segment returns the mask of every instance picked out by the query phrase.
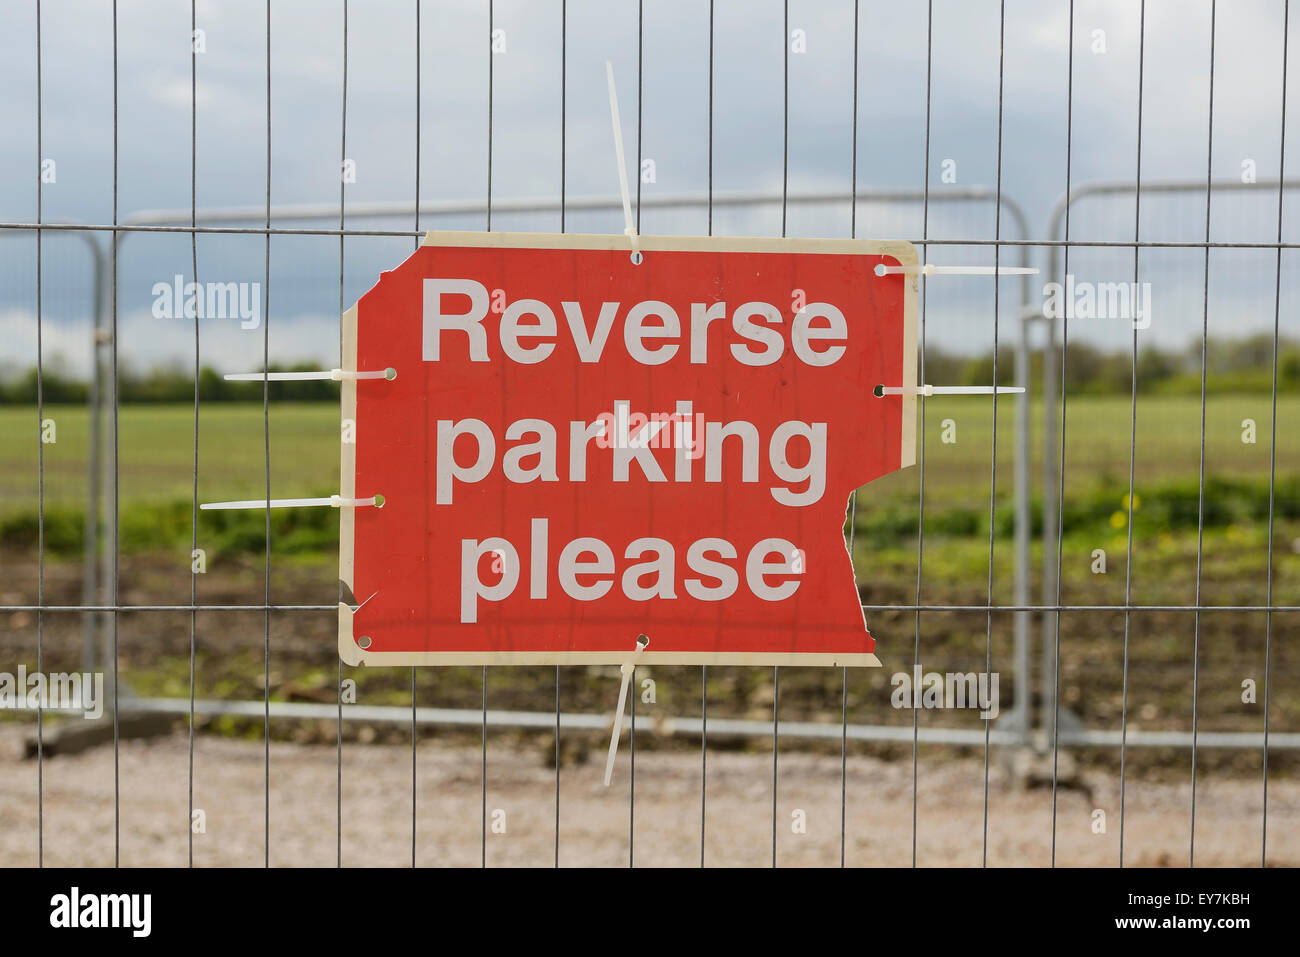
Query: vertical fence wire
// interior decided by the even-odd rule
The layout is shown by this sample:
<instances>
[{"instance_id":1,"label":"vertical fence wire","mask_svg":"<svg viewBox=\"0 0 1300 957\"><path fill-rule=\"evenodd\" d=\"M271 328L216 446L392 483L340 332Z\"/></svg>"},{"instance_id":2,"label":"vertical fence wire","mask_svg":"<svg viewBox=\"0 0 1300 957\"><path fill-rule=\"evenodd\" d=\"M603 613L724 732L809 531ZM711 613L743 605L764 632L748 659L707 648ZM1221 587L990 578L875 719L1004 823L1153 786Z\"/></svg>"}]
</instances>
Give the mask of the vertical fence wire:
<instances>
[{"instance_id":1,"label":"vertical fence wire","mask_svg":"<svg viewBox=\"0 0 1300 957\"><path fill-rule=\"evenodd\" d=\"M119 141L118 105L119 101L117 0L112 2L113 117L112 206L113 224L111 262L111 356L113 392L112 426L113 438L112 542L113 557L111 591L112 599L113 716L114 770L114 866L120 866L120 754L119 683L120 677L118 647L120 606L119 585L120 572L119 525L120 513L119 490L120 481L118 331L118 269Z\"/></svg>"},{"instance_id":2,"label":"vertical fence wire","mask_svg":"<svg viewBox=\"0 0 1300 957\"><path fill-rule=\"evenodd\" d=\"M567 192L566 188L567 174L567 0L561 0L561 71L560 148L560 233L566 232L567 222ZM559 868L560 840L561 728L561 666L557 664L555 668L555 739L554 743L555 759L554 801L554 867Z\"/></svg>"},{"instance_id":3,"label":"vertical fence wire","mask_svg":"<svg viewBox=\"0 0 1300 957\"><path fill-rule=\"evenodd\" d=\"M921 262L924 263L927 249L929 210L930 175L931 103L933 54L933 0L927 0L925 126ZM918 518L916 600L914 646L914 668L918 666L921 628L921 602L923 570L925 478L925 404L922 400L919 405ZM911 857L913 868L917 863L919 708L913 707L912 769L912 838ZM918 382L925 383L926 314L928 302L926 276L918 277L921 297L919 324L919 365Z\"/></svg>"},{"instance_id":4,"label":"vertical fence wire","mask_svg":"<svg viewBox=\"0 0 1300 957\"><path fill-rule=\"evenodd\" d=\"M1122 683L1119 866L1123 868L1125 833L1128 695L1132 613L1133 508L1136 443L1138 336L1135 324L1132 333L1130 442L1127 508L1127 524L1123 661ZM1141 0L1139 19L1138 78L1134 221L1134 284L1138 283L1139 269L1142 168L1141 164L1143 105L1145 62L1145 16L1146 0Z\"/></svg>"},{"instance_id":5,"label":"vertical fence wire","mask_svg":"<svg viewBox=\"0 0 1300 957\"><path fill-rule=\"evenodd\" d=\"M858 142L859 23L860 0L854 0L853 45L853 67L851 139L850 239L856 239ZM841 704L842 708L841 749L840 867L844 869L846 862L847 823L847 732L848 666L842 668ZM858 490L854 489L850 496L849 543L850 563L854 570L855 593L857 591L857 578L855 560L856 511Z\"/></svg>"},{"instance_id":6,"label":"vertical fence wire","mask_svg":"<svg viewBox=\"0 0 1300 957\"><path fill-rule=\"evenodd\" d=\"M191 606L197 606L197 585L198 513L200 342L199 310L196 308L194 322L194 388L192 478ZM197 289L197 161L197 101L196 0L191 0L190 9L191 31L190 39L191 51L191 170L191 227L190 238L192 279ZM189 820L187 824L188 866L192 868L194 863L194 839L193 822L194 798L195 694L197 623L197 609L192 607L190 613L189 656L188 680L189 685L188 746L188 798Z\"/></svg>"},{"instance_id":7,"label":"vertical fence wire","mask_svg":"<svg viewBox=\"0 0 1300 957\"><path fill-rule=\"evenodd\" d=\"M1283 227L1283 199L1285 184L1285 146L1289 25L1289 0L1284 0L1282 34L1281 108L1278 180L1278 211L1273 344L1268 531L1266 594L1266 637L1263 705L1264 709L1264 723L1262 769L1261 867L1267 867L1268 766L1269 718L1269 686L1271 673L1273 582L1273 554L1277 428L1277 395L1280 318L1280 292Z\"/></svg>"},{"instance_id":8,"label":"vertical fence wire","mask_svg":"<svg viewBox=\"0 0 1300 957\"><path fill-rule=\"evenodd\" d=\"M43 235L38 225L36 232L36 379L37 428L36 432L38 473L37 489L38 511L37 536L37 605L44 606L44 423L43 342L42 336L43 312L42 291L43 287L42 264ZM36 99L36 210L38 224L43 220L42 123L41 32L41 3L37 0L35 9ZM43 709L38 707L37 712L37 838L38 866L43 867L43 812L44 732ZM37 674L44 674L44 650L43 646L44 608L37 607Z\"/></svg>"},{"instance_id":9,"label":"vertical fence wire","mask_svg":"<svg viewBox=\"0 0 1300 957\"><path fill-rule=\"evenodd\" d=\"M421 153L421 45L420 0L414 0L415 22L415 154L414 177L414 220L416 235L414 239L415 251L420 248L420 175ZM416 868L417 836L417 743L418 739L417 716L417 668L413 665L410 670L411 706L411 867Z\"/></svg>"},{"instance_id":10,"label":"vertical fence wire","mask_svg":"<svg viewBox=\"0 0 1300 957\"><path fill-rule=\"evenodd\" d=\"M994 285L992 384L994 388L992 398L992 420L989 516L990 520L989 541L986 628L986 676L992 674L992 617L994 574L994 550L996 530L997 448L998 424L998 381L1000 282L998 267L1000 263L1000 245L1002 172L1003 105L1005 50L1005 0L1001 0L999 10L998 92L994 247ZM985 719L983 808L981 865L987 868L988 846L989 777L991 742L991 721Z\"/></svg>"},{"instance_id":11,"label":"vertical fence wire","mask_svg":"<svg viewBox=\"0 0 1300 957\"><path fill-rule=\"evenodd\" d=\"M339 221L339 288L338 313L341 318L344 312L345 205L347 149L348 8L348 0L343 0L342 11L342 67L340 160L339 169L340 184ZM343 680L342 659L338 658L337 670L336 801L336 866L342 868L342 787L343 725ZM340 329L340 368L344 366L342 334ZM269 79L269 49L268 45L268 83ZM270 115L268 97L268 125ZM340 584L340 602L342 597Z\"/></svg>"},{"instance_id":12,"label":"vertical fence wire","mask_svg":"<svg viewBox=\"0 0 1300 957\"><path fill-rule=\"evenodd\" d=\"M709 0L708 59L708 131L707 192L707 235L713 236L713 157L714 109L714 0ZM707 665L701 665L701 779L700 802L700 868L705 867L707 772Z\"/></svg>"},{"instance_id":13,"label":"vertical fence wire","mask_svg":"<svg viewBox=\"0 0 1300 957\"><path fill-rule=\"evenodd\" d=\"M1062 597L1063 543L1067 434L1067 390L1069 313L1067 309L1062 319L1061 364L1061 392L1060 459L1057 521L1056 603L1059 607ZM1061 612L1057 611L1054 617L1054 652L1052 744L1053 753L1052 786L1051 867L1056 866L1056 850L1059 784L1060 651ZM1072 170L1074 17L1074 0L1070 0L1068 37L1065 172L1065 196L1070 197ZM1069 275L1069 240L1071 203L1065 205L1063 236L1064 242L1062 275ZM1026 675L1021 681L1021 687L1027 689L1029 685ZM1044 455L1051 454L1053 450L1045 449ZM1052 361L1050 354L1045 361Z\"/></svg>"},{"instance_id":14,"label":"vertical fence wire","mask_svg":"<svg viewBox=\"0 0 1300 957\"><path fill-rule=\"evenodd\" d=\"M481 677L481 702L482 710L481 743L482 752L481 763L481 868L486 868L486 859L487 811L486 807L487 773L487 667L483 665Z\"/></svg>"},{"instance_id":15,"label":"vertical fence wire","mask_svg":"<svg viewBox=\"0 0 1300 957\"><path fill-rule=\"evenodd\" d=\"M644 0L638 0L637 25L637 108L636 229L639 235L641 229L641 209L643 148L644 58ZM635 797L636 773L636 667L634 659L629 680L632 692L630 698L629 747L630 762L629 777L629 823L628 828L629 868L634 867Z\"/></svg>"},{"instance_id":16,"label":"vertical fence wire","mask_svg":"<svg viewBox=\"0 0 1300 957\"><path fill-rule=\"evenodd\" d=\"M787 237L788 204L789 142L789 57L791 43L789 25L789 0L783 0L783 71L782 134L783 150L782 171L781 238ZM779 753L779 709L780 675L779 666L773 666L773 726L772 749L772 807L771 858L773 869L777 866L778 761Z\"/></svg>"},{"instance_id":17,"label":"vertical fence wire","mask_svg":"<svg viewBox=\"0 0 1300 957\"><path fill-rule=\"evenodd\" d=\"M1203 306L1200 395L1200 441L1198 485L1197 548L1195 590L1193 676L1192 738L1191 757L1191 800L1189 830L1189 867L1194 866L1196 813L1197 742L1199 710L1200 646L1200 614L1203 562L1206 439L1206 394L1207 388L1209 289L1213 156L1214 82L1215 27L1216 1L1210 0L1210 32L1207 110L1208 117Z\"/></svg>"},{"instance_id":18,"label":"vertical fence wire","mask_svg":"<svg viewBox=\"0 0 1300 957\"><path fill-rule=\"evenodd\" d=\"M488 0L488 73L487 94L488 100L487 125L486 202L486 230L490 232L492 227L493 145L494 71L494 0ZM486 868L487 826L487 687L488 673L487 666L483 665L481 671L482 714L481 741L481 867Z\"/></svg>"},{"instance_id":19,"label":"vertical fence wire","mask_svg":"<svg viewBox=\"0 0 1300 957\"><path fill-rule=\"evenodd\" d=\"M270 0L267 0L266 51L266 134L267 152L265 198L265 220L267 231L264 241L263 396L263 428L266 508L265 513L265 554L264 587L265 591L263 703L264 763L264 867L269 867L270 823L270 688L271 542L271 477L269 403L269 364L271 209L271 65ZM339 828L341 849L341 795L342 663L339 659L339 747L340 801ZM342 299L342 245L344 240L340 236L340 299ZM344 110L346 114L346 80L344 90ZM341 195L340 226L342 230L342 199ZM346 1L344 8L346 49ZM343 71L346 77L346 55Z\"/></svg>"}]
</instances>

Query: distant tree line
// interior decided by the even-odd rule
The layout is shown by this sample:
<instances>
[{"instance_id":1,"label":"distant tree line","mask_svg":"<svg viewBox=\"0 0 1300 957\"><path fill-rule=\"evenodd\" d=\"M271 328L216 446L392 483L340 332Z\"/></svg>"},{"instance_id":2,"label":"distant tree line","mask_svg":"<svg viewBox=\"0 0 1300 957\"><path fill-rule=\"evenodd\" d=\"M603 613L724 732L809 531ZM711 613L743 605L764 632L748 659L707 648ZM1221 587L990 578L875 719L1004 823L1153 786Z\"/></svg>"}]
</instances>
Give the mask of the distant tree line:
<instances>
[{"instance_id":1,"label":"distant tree line","mask_svg":"<svg viewBox=\"0 0 1300 957\"><path fill-rule=\"evenodd\" d=\"M1241 339L1210 338L1206 352L1206 385L1211 392L1269 392L1272 387L1274 341L1271 335L1261 334ZM1104 351L1083 342L1070 343L1066 365L1070 394L1128 394L1132 386L1133 368L1131 351ZM1167 350L1139 344L1136 378L1139 393L1200 394L1202 349L1199 341L1183 349ZM119 368L118 389L120 403L173 403L194 401L195 385L192 374L173 368L157 368L144 372ZM925 379L935 385L989 385L994 377L993 355L959 356L929 346L925 356ZM200 402L261 402L263 394L262 382L228 382L216 371L204 366L197 377ZM279 401L338 401L340 384L327 380L269 383L269 397ZM85 403L89 395L89 381L47 368L41 377L45 403ZM1282 338L1278 344L1277 388L1281 392L1300 388L1300 341ZM0 404L34 404L38 393L35 367L0 381ZM1014 350L1005 346L998 351L997 370L998 385L1014 384ZM1036 351L1031 357L1032 381L1041 383L1043 354ZM288 366L271 365L271 371L307 371L320 366L302 363ZM1061 360L1059 347L1051 360L1059 377Z\"/></svg>"},{"instance_id":2,"label":"distant tree line","mask_svg":"<svg viewBox=\"0 0 1300 957\"><path fill-rule=\"evenodd\" d=\"M142 373L119 368L117 388L120 403L164 403L193 402L195 394L195 383L192 373L166 368L156 368ZM198 379L198 395L201 402L262 402L264 385L259 381L226 381L218 371L202 366ZM329 379L285 382L270 382L268 386L269 398L281 401L339 401L339 384ZM58 371L44 370L40 382L45 403L85 403L89 398L90 384L86 379L72 377ZM37 393L37 371L33 366L19 376L0 382L0 404L34 404ZM268 367L271 372L320 370L320 364L300 363L288 366L273 364Z\"/></svg>"},{"instance_id":3,"label":"distant tree line","mask_svg":"<svg viewBox=\"0 0 1300 957\"><path fill-rule=\"evenodd\" d=\"M1214 392L1270 392L1272 388L1274 343L1271 334L1261 334L1242 339L1209 338L1205 358L1207 390ZM1132 350L1104 351L1086 343L1071 342L1066 359L1066 377L1070 394L1129 394L1134 378ZM1140 393L1199 394L1201 384L1202 350L1199 340L1182 349L1167 350L1139 343L1136 373L1137 389ZM925 360L925 381L938 385L991 385L994 373L992 353L971 357L958 356L927 348ZM1279 393L1300 387L1300 341L1282 338L1278 342L1277 386ZM997 376L999 386L1015 384L1015 349L1001 346L998 353ZM1039 350L1030 356L1032 381L1041 382L1044 356ZM1059 380L1062 360L1059 344L1051 360Z\"/></svg>"}]
</instances>

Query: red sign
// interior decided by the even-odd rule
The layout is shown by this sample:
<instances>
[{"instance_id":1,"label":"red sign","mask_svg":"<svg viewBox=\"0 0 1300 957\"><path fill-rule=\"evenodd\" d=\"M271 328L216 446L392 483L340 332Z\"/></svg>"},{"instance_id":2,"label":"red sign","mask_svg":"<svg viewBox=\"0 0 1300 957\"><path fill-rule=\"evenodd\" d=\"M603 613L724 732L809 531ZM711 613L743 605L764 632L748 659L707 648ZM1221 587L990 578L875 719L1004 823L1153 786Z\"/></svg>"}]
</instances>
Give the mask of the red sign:
<instances>
[{"instance_id":1,"label":"red sign","mask_svg":"<svg viewBox=\"0 0 1300 957\"><path fill-rule=\"evenodd\" d=\"M396 370L396 378L344 381L343 498L383 496L383 506L341 509L341 575L359 606L340 605L340 657L350 665L616 663L627 660L642 632L649 637L645 663L876 665L842 529L851 490L914 462L915 397L874 395L876 385L915 387L915 278L874 273L877 264L916 264L914 248L903 242L641 237L642 262L634 263L624 237L450 232L429 234L418 251L370 290L344 318L344 369L352 371Z\"/></svg>"}]
</instances>

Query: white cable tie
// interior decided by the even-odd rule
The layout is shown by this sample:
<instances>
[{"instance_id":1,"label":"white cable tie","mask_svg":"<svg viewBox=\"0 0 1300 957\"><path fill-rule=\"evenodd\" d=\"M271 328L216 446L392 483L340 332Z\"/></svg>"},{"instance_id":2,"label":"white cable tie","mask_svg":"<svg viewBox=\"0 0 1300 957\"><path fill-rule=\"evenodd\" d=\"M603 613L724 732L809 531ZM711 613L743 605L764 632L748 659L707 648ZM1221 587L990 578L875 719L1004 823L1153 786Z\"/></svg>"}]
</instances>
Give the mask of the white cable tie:
<instances>
[{"instance_id":1,"label":"white cable tie","mask_svg":"<svg viewBox=\"0 0 1300 957\"><path fill-rule=\"evenodd\" d=\"M331 380L336 381L381 379L392 380L396 378L396 370L391 367L381 371L348 371L337 369L318 371L247 373L226 374L222 377L228 381L292 381Z\"/></svg>"},{"instance_id":2,"label":"white cable tie","mask_svg":"<svg viewBox=\"0 0 1300 957\"><path fill-rule=\"evenodd\" d=\"M945 275L996 275L1000 276L1037 274L1041 271L1035 267L995 266L943 266L929 263L915 266L891 265L876 264L874 271L876 276L897 275L922 275L926 276Z\"/></svg>"},{"instance_id":3,"label":"white cable tie","mask_svg":"<svg viewBox=\"0 0 1300 957\"><path fill-rule=\"evenodd\" d=\"M604 786L609 787L620 735L628 689L635 667L636 656L640 654L648 644L649 640L648 636L641 634L636 638L637 646L628 661L619 667L622 675L617 709L615 713L611 739L604 776Z\"/></svg>"},{"instance_id":4,"label":"white cable tie","mask_svg":"<svg viewBox=\"0 0 1300 957\"><path fill-rule=\"evenodd\" d=\"M323 506L339 508L344 507L383 507L385 500L383 495L378 494L367 498L344 498L338 495L323 497L245 500L200 504L200 510L228 510Z\"/></svg>"},{"instance_id":5,"label":"white cable tie","mask_svg":"<svg viewBox=\"0 0 1300 957\"><path fill-rule=\"evenodd\" d=\"M876 396L911 395L932 396L937 395L975 395L1014 394L1026 392L1023 387L961 386L936 386L927 384L922 386L900 387L878 386L875 392Z\"/></svg>"},{"instance_id":6,"label":"white cable tie","mask_svg":"<svg viewBox=\"0 0 1300 957\"><path fill-rule=\"evenodd\" d=\"M629 238L632 250L632 261L639 265L643 258L639 247L639 240L632 212L620 118L612 63L607 60L606 65L608 92L621 195L625 221L624 235Z\"/></svg>"},{"instance_id":7,"label":"white cable tie","mask_svg":"<svg viewBox=\"0 0 1300 957\"><path fill-rule=\"evenodd\" d=\"M376 591L368 598L363 601L359 604L354 606L350 606L350 610L355 614L366 604L376 596L379 593Z\"/></svg>"}]
</instances>

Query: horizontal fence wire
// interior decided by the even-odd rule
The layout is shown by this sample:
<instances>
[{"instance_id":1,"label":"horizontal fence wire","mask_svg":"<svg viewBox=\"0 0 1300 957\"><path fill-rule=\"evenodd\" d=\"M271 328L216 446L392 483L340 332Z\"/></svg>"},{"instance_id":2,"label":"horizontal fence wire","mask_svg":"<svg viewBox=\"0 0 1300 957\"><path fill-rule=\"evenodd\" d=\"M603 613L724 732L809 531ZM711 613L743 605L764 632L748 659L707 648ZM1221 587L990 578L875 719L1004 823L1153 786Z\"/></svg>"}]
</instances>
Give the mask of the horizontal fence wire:
<instances>
[{"instance_id":1,"label":"horizontal fence wire","mask_svg":"<svg viewBox=\"0 0 1300 957\"><path fill-rule=\"evenodd\" d=\"M286 235L346 237L422 238L426 233L413 229L382 229L353 227L225 226L199 226L160 224L110 224L45 222L37 221L0 221L0 230L80 232L143 233ZM1038 238L947 238L901 235L893 239L921 246L939 246L1077 248L1147 249L1152 248L1187 249L1242 249L1287 250L1300 248L1300 243L1285 241L1245 240L1237 241L1215 240L1093 240L1085 239L1057 240Z\"/></svg>"},{"instance_id":2,"label":"horizontal fence wire","mask_svg":"<svg viewBox=\"0 0 1300 957\"><path fill-rule=\"evenodd\" d=\"M1002 613L1044 611L1145 612L1270 612L1281 613L1300 612L1300 605L1284 604L1147 604L1128 603L1088 604L1049 603L1005 604L984 604L900 603L860 604L863 611L976 612L992 611ZM232 604L185 603L181 604L92 604L62 605L38 604L0 604L0 611L37 611L61 613L94 612L181 612L193 610L223 612L260 611L264 610L337 612L338 604L286 604L262 603Z\"/></svg>"}]
</instances>

